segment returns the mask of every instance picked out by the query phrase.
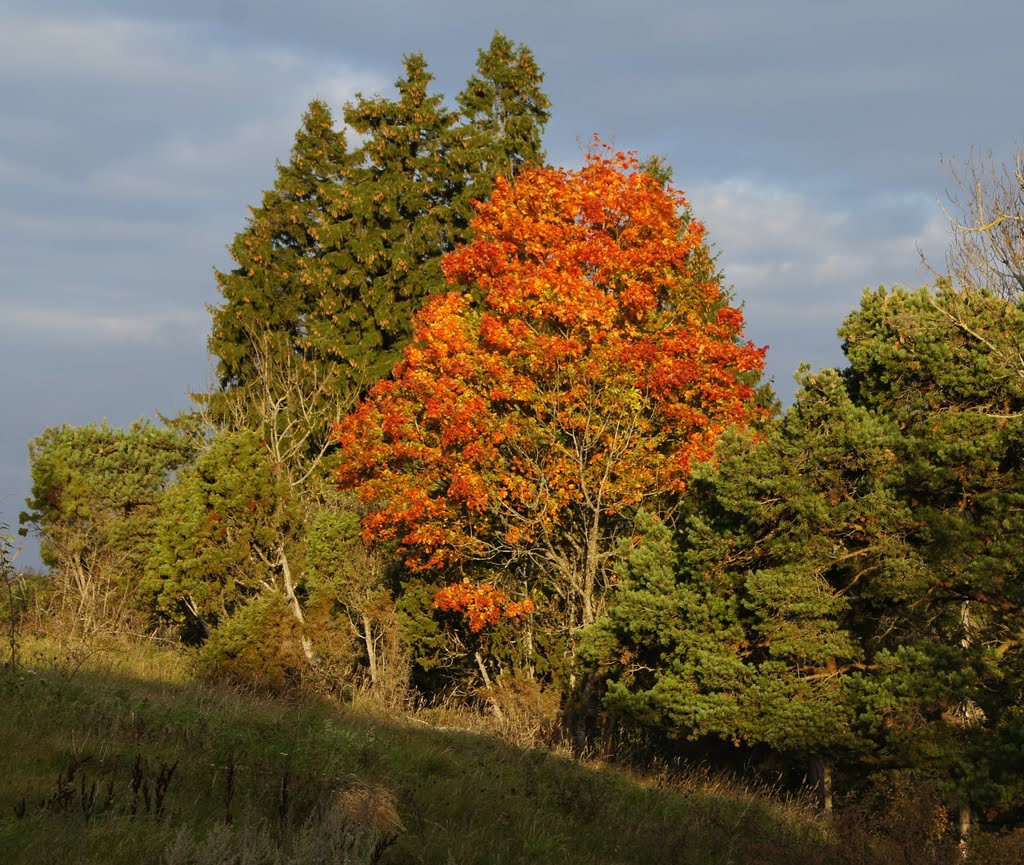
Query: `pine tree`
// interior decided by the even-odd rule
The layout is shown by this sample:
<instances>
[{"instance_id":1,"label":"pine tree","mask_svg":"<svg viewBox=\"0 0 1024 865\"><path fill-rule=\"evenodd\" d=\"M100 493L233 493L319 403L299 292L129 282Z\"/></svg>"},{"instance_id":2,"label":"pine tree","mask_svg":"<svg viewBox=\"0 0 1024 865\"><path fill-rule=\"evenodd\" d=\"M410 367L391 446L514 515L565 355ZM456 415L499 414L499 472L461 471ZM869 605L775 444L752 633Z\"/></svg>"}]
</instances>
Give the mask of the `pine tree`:
<instances>
[{"instance_id":1,"label":"pine tree","mask_svg":"<svg viewBox=\"0 0 1024 865\"><path fill-rule=\"evenodd\" d=\"M461 113L462 162L466 179L461 195L455 196L454 207L461 218L472 219L472 200L488 200L497 177L514 178L523 168L540 166L545 162L541 139L544 127L549 117L550 102L541 88L543 76L531 51L524 45L517 45L500 33L496 33L487 50L478 52L477 71L457 98Z\"/></svg>"},{"instance_id":2,"label":"pine tree","mask_svg":"<svg viewBox=\"0 0 1024 865\"><path fill-rule=\"evenodd\" d=\"M904 776L938 781L960 811L962 832L970 826L972 809L982 804L995 812L1024 802L1022 733L1019 708L1024 678L1024 597L1019 577L1024 565L1019 539L1024 530L1024 394L1019 373L1024 320L1020 308L989 293L939 290L869 292L841 329L850 366L840 375L832 370L803 378L804 387L783 420L756 440L729 441L718 451L718 464L701 470L688 492L689 515L677 536L645 526L646 540L629 557L616 603L595 638L593 657L609 674L608 706L625 716L693 736L712 735L822 760L869 758L875 771L897 766Z\"/></svg>"},{"instance_id":3,"label":"pine tree","mask_svg":"<svg viewBox=\"0 0 1024 865\"><path fill-rule=\"evenodd\" d=\"M862 598L905 597L913 570L902 541L912 523L907 512L891 494L896 428L852 405L836 372L813 375L805 374L796 403L779 423L756 438L732 435L724 441L716 464L702 467L691 484L687 514L677 538L662 524L641 521L642 543L626 557L618 599L595 639L609 674L608 705L614 712L694 738L710 735L749 745L765 745L799 760L810 759L826 770L833 757L869 746L858 717L855 681L872 665L873 637L883 630L876 614L858 603Z\"/></svg>"},{"instance_id":4,"label":"pine tree","mask_svg":"<svg viewBox=\"0 0 1024 865\"><path fill-rule=\"evenodd\" d=\"M307 262L327 254L322 242L323 230L337 218L330 208L334 191L345 182L351 161L344 134L335 130L330 110L322 101L310 102L287 164L279 165L275 186L264 194L261 206L252 210L248 226L237 235L229 250L237 266L231 272L217 272L218 287L225 303L212 309L213 327L209 342L210 353L218 358L217 379L222 393L249 386L264 373L266 364L278 362L285 353L307 360L307 334L309 318L320 295ZM343 269L346 263L334 260L333 267ZM273 357L261 357L269 351Z\"/></svg>"},{"instance_id":5,"label":"pine tree","mask_svg":"<svg viewBox=\"0 0 1024 865\"><path fill-rule=\"evenodd\" d=\"M887 750L923 774L942 778L960 810L961 832L969 830L973 806L1002 808L1024 802L1022 729L1019 706L1024 678L1024 589L1019 578L1024 566L1020 538L1024 530L1024 314L1018 304L982 290L958 290L944 284L937 290L866 292L860 308L848 317L840 332L851 365L844 375L854 399L902 429L897 456L904 468L898 493L913 513L915 529L906 540L922 561L928 581L911 601L918 627L887 661L898 688L869 690L868 703L877 723L891 726Z\"/></svg>"},{"instance_id":6,"label":"pine tree","mask_svg":"<svg viewBox=\"0 0 1024 865\"><path fill-rule=\"evenodd\" d=\"M366 141L358 153L361 165L344 188L336 190L335 207L351 216L332 225L325 236L331 249L347 249L352 263L342 271L331 263L333 290L322 295L318 321L313 327L313 343L324 351L357 367L371 382L387 374L397 357L397 350L409 339L412 316L425 297L444 288L438 261L452 242L448 218L448 191L452 180L446 152L455 116L444 108L442 96L427 92L433 78L421 54L405 57L405 77L397 80L398 100L360 97L345 108L345 122Z\"/></svg>"},{"instance_id":7,"label":"pine tree","mask_svg":"<svg viewBox=\"0 0 1024 865\"><path fill-rule=\"evenodd\" d=\"M358 163L348 183L333 189L335 220L323 237L326 246L338 256L327 255L312 265L322 271L314 281L323 287L311 342L318 350L350 366L367 385L387 375L412 337L412 319L428 297L448 290L439 266L440 256L469 241L475 201L489 197L497 176L511 177L527 165L539 164L543 157L540 142L549 102L540 88L542 77L530 50L496 34L488 51L479 53L478 71L458 98L461 111L446 109L441 95L428 91L433 78L421 54L405 57L405 76L397 81L398 99L359 97L345 109L345 122L366 140L356 155Z\"/></svg>"},{"instance_id":8,"label":"pine tree","mask_svg":"<svg viewBox=\"0 0 1024 865\"><path fill-rule=\"evenodd\" d=\"M170 478L193 458L195 452L188 437L177 430L155 427L143 419L123 430L94 424L78 427L67 425L48 428L28 445L33 485L28 503L29 511L21 514L22 534L31 531L39 537L42 560L52 569L53 581L61 602L82 628L123 626L128 615L139 610L137 583L152 548L156 516Z\"/></svg>"},{"instance_id":9,"label":"pine tree","mask_svg":"<svg viewBox=\"0 0 1024 865\"><path fill-rule=\"evenodd\" d=\"M265 449L252 430L221 433L190 469L182 473L163 500L144 590L152 597L154 607L173 619L188 617L208 636L209 628L230 616L238 605L278 585L278 544L288 534L286 524L299 518L283 478L274 471Z\"/></svg>"}]
</instances>

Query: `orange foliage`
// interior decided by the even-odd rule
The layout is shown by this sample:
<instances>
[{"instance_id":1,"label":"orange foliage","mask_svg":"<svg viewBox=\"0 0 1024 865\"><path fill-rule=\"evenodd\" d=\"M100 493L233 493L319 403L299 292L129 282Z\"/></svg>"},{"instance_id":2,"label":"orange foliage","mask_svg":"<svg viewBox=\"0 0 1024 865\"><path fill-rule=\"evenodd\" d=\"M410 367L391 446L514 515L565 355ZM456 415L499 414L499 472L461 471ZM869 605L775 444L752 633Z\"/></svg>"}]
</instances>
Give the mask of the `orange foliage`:
<instances>
[{"instance_id":1,"label":"orange foliage","mask_svg":"<svg viewBox=\"0 0 1024 865\"><path fill-rule=\"evenodd\" d=\"M363 528L368 541L398 539L414 568L444 567L466 558L504 564L525 557L558 576L557 593L591 598L594 570L614 545L618 529L641 503L656 508L665 496L683 491L694 464L709 458L722 430L757 416L750 379L762 369L764 351L742 340L742 313L729 305L720 285L697 276L691 266L704 238L704 226L687 216L684 195L640 170L636 157L597 146L580 170L536 169L522 172L514 183L499 178L490 201L477 206L473 241L445 257L442 267L454 291L432 298L417 317L414 340L395 369L333 433L341 453L340 485L357 490L370 509Z\"/></svg>"},{"instance_id":2,"label":"orange foliage","mask_svg":"<svg viewBox=\"0 0 1024 865\"><path fill-rule=\"evenodd\" d=\"M527 598L520 602L511 602L505 593L488 582L473 584L466 578L460 583L455 583L447 586L435 593L433 606L437 609L461 612L473 633L480 633L484 628L498 624L502 618L515 620L523 618L535 609L533 601Z\"/></svg>"}]
</instances>

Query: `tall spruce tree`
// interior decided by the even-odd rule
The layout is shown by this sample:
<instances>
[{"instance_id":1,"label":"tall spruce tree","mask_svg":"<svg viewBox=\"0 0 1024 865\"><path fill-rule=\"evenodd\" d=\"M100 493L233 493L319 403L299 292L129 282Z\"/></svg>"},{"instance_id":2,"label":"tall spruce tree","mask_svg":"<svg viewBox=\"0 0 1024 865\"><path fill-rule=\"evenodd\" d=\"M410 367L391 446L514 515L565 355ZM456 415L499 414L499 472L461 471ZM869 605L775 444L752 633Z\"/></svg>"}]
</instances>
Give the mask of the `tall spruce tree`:
<instances>
[{"instance_id":1,"label":"tall spruce tree","mask_svg":"<svg viewBox=\"0 0 1024 865\"><path fill-rule=\"evenodd\" d=\"M322 240L326 227L336 222L337 214L331 210L336 198L334 191L346 181L352 163L344 133L336 130L328 105L315 99L305 113L287 164L279 164L274 186L264 194L261 206L252 210L249 223L229 247L236 266L231 272L216 272L218 287L225 303L212 309L213 325L208 348L217 359L218 397L211 402L213 407L237 389L244 389L265 375L268 366L296 358L315 367L323 365L308 353L308 323L322 290L311 277L316 273L307 263L328 254ZM347 263L338 260L334 249L333 267L344 270Z\"/></svg>"},{"instance_id":2,"label":"tall spruce tree","mask_svg":"<svg viewBox=\"0 0 1024 865\"><path fill-rule=\"evenodd\" d=\"M485 94L474 103L472 119L445 107L442 96L430 92L432 77L421 55L407 56L396 99L359 97L345 108L345 121L362 139L361 147L351 152L324 102L312 101L297 134L288 164L279 165L277 179L230 248L237 267L216 277L224 302L214 309L209 349L217 359L217 388L198 399L217 436L253 433L281 486L275 513L289 513L288 520L269 520L260 531L271 534L260 543L261 565L280 586L297 621L302 624L305 575L300 566L305 535L323 506L322 470L329 445L328 430L372 383L387 375L411 334L411 319L428 296L446 289L439 265L440 256L468 238L471 209L467 189L489 192L495 177L539 157L540 126L546 118L546 99L538 88L540 76L528 50L496 36L494 56L481 74ZM172 586L176 569L187 569L189 557L172 543L160 565L161 579ZM184 484L171 503L184 514L200 505L187 501L200 487ZM508 113L518 104L542 106L525 125ZM222 520L248 526L255 511L219 514ZM247 503L224 492L223 503L246 508ZM225 486L228 475L213 475L213 487ZM484 122L505 105L500 123ZM501 72L504 62L518 65L515 74ZM499 138L514 129L514 141L502 143Z\"/></svg>"},{"instance_id":3,"label":"tall spruce tree","mask_svg":"<svg viewBox=\"0 0 1024 865\"><path fill-rule=\"evenodd\" d=\"M458 98L459 110L446 108L442 95L429 91L433 78L421 54L405 57L405 75L396 82L398 98L358 96L344 111L345 123L364 140L359 149L349 151L344 133L335 129L330 109L320 100L312 101L297 134L289 163L278 166L278 178L230 248L237 267L216 277L224 302L214 309L210 352L217 358L217 391L207 399L213 417L223 421L250 400L243 391L254 384L265 385L268 369L286 362L316 380L313 390L347 404L388 372L411 336L411 319L428 296L445 290L439 257L469 239L474 200L487 199L497 176L510 176L544 158L540 143L549 103L540 86L543 77L530 50L496 33L488 50L479 52L477 71Z\"/></svg>"},{"instance_id":4,"label":"tall spruce tree","mask_svg":"<svg viewBox=\"0 0 1024 865\"><path fill-rule=\"evenodd\" d=\"M166 612L180 603L206 635L210 625L231 615L237 602L269 588L276 590L300 627L305 619L297 589L301 580L301 549L307 515L318 497L330 426L355 402L362 385L350 368L321 353L311 336L312 324L325 291L323 260L340 272L347 268L346 249L324 244L330 227L346 216L337 210L337 190L348 183L355 161L325 102L313 100L304 116L287 163L278 165L276 181L230 247L236 268L216 275L224 303L212 309L211 354L218 358L216 389L196 398L212 431L212 441L193 472L182 477L165 500L161 546L150 562L150 586ZM207 609L202 597L217 579L225 586L215 610ZM240 491L239 476L254 484L259 478L274 494ZM311 643L303 636L304 654L312 659ZM174 534L183 526L194 528L181 537Z\"/></svg>"},{"instance_id":5,"label":"tall spruce tree","mask_svg":"<svg viewBox=\"0 0 1024 865\"><path fill-rule=\"evenodd\" d=\"M398 99L359 97L345 108L345 122L364 139L348 183L333 189L336 219L323 239L349 266L342 269L328 256L312 264L324 274L314 282L331 288L323 292L311 340L323 352L350 366L369 384L387 375L412 337L412 319L429 296L448 290L439 266L440 256L471 239L472 201L487 199L498 176L510 177L543 159L540 142L550 103L540 88L542 75L529 49L496 33L489 50L480 52L476 72L458 98L459 111L445 107L442 95L429 92L433 78L422 55L411 54L404 59L405 75L397 81Z\"/></svg>"},{"instance_id":6,"label":"tall spruce tree","mask_svg":"<svg viewBox=\"0 0 1024 865\"><path fill-rule=\"evenodd\" d=\"M537 167L543 165L542 133L549 116L550 102L541 88L543 75L531 51L524 45L517 45L500 33L496 33L487 50L480 50L477 61L477 74L471 77L457 98L461 119L461 162L465 176L461 195L455 196L454 207L458 219L472 219L472 200L488 200L497 176L511 178L527 167Z\"/></svg>"},{"instance_id":7,"label":"tall spruce tree","mask_svg":"<svg viewBox=\"0 0 1024 865\"><path fill-rule=\"evenodd\" d=\"M332 224L326 236L330 247L349 251L352 263L342 271L330 264L335 289L321 296L322 305L313 332L315 344L342 361L355 365L370 381L386 376L411 333L411 319L424 298L444 288L438 258L452 243L449 207L449 189L456 181L447 154L456 117L443 106L443 96L427 92L433 78L421 54L405 57L405 77L396 81L399 99L360 97L345 109L345 122L365 140L359 151L360 165L348 184L337 190L336 209L350 214L350 219Z\"/></svg>"}]
</instances>

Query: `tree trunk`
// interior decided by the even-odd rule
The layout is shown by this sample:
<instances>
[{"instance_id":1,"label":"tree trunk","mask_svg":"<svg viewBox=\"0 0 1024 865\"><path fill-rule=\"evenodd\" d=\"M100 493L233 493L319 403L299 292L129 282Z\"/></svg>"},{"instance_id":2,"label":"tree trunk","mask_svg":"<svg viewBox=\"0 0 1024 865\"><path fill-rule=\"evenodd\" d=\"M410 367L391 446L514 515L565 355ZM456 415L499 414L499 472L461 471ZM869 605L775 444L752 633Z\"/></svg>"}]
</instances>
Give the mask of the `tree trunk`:
<instances>
[{"instance_id":1,"label":"tree trunk","mask_svg":"<svg viewBox=\"0 0 1024 865\"><path fill-rule=\"evenodd\" d=\"M207 639L211 636L211 631L208 624L199 612L191 595L188 595L183 601L184 606L190 615L195 619L199 626L203 639Z\"/></svg>"},{"instance_id":2,"label":"tree trunk","mask_svg":"<svg viewBox=\"0 0 1024 865\"><path fill-rule=\"evenodd\" d=\"M279 564L282 570L286 598L290 605L294 616L301 626L305 627L305 617L295 592L289 563L283 547L278 549L279 559ZM307 635L303 632L300 636L303 652L308 662L315 663L316 657L312 644Z\"/></svg>"},{"instance_id":3,"label":"tree trunk","mask_svg":"<svg viewBox=\"0 0 1024 865\"><path fill-rule=\"evenodd\" d=\"M969 841L972 829L973 819L971 806L965 802L958 806L958 841L961 859L967 858ZM974 727L985 720L984 711L971 699L967 696L957 708L956 720L966 728ZM974 631L971 613L971 602L964 600L961 606L961 618L962 632L961 645L965 650L969 649L973 643Z\"/></svg>"},{"instance_id":4,"label":"tree trunk","mask_svg":"<svg viewBox=\"0 0 1024 865\"><path fill-rule=\"evenodd\" d=\"M959 852L961 859L967 859L968 851L973 824L973 814L970 805L963 804L958 807L958 817L957 821L958 835L958 842Z\"/></svg>"},{"instance_id":5,"label":"tree trunk","mask_svg":"<svg viewBox=\"0 0 1024 865\"><path fill-rule=\"evenodd\" d=\"M528 676L532 681L535 677L534 648L533 629L533 617L527 615L524 631L524 639L526 658L526 670Z\"/></svg>"},{"instance_id":6,"label":"tree trunk","mask_svg":"<svg viewBox=\"0 0 1024 865\"><path fill-rule=\"evenodd\" d=\"M380 676L376 646L373 634L371 623L365 613L361 613L361 617L364 629L362 634L366 648L372 689L376 692L379 688Z\"/></svg>"},{"instance_id":7,"label":"tree trunk","mask_svg":"<svg viewBox=\"0 0 1024 865\"><path fill-rule=\"evenodd\" d=\"M93 620L95 611L93 583L81 559L81 554L76 554L71 563L71 567L78 596L75 615L76 623L81 625L86 633L90 633L93 629Z\"/></svg>"},{"instance_id":8,"label":"tree trunk","mask_svg":"<svg viewBox=\"0 0 1024 865\"><path fill-rule=\"evenodd\" d=\"M583 596L583 619L582 623L584 627L591 625L596 621L596 600L597 586L598 552L599 514L595 514L593 521L588 534L585 554Z\"/></svg>"},{"instance_id":9,"label":"tree trunk","mask_svg":"<svg viewBox=\"0 0 1024 865\"><path fill-rule=\"evenodd\" d=\"M496 718L500 721L505 721L504 714L493 696L493 690L492 683L481 655L478 650L475 654L475 658L487 691L489 695L489 699L491 706Z\"/></svg>"},{"instance_id":10,"label":"tree trunk","mask_svg":"<svg viewBox=\"0 0 1024 865\"><path fill-rule=\"evenodd\" d=\"M814 790L818 806L825 815L831 816L833 808L832 763L829 757L821 755L815 755L811 757L809 774L811 786Z\"/></svg>"},{"instance_id":11,"label":"tree trunk","mask_svg":"<svg viewBox=\"0 0 1024 865\"><path fill-rule=\"evenodd\" d=\"M595 575L592 572L589 561L585 569L582 604L582 620L581 624L585 627L591 625L595 621L594 598Z\"/></svg>"}]
</instances>

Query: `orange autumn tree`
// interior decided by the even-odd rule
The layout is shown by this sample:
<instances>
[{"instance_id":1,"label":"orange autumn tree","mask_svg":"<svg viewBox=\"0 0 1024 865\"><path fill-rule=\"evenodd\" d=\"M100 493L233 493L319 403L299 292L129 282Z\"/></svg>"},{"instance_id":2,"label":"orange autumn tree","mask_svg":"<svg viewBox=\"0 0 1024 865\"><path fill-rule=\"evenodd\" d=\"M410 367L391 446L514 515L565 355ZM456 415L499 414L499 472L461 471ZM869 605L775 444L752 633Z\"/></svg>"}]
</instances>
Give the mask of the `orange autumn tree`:
<instances>
[{"instance_id":1,"label":"orange autumn tree","mask_svg":"<svg viewBox=\"0 0 1024 865\"><path fill-rule=\"evenodd\" d=\"M535 605L531 599L527 598L520 602L511 601L504 592L488 582L475 584L465 577L462 582L450 584L434 594L433 608L461 613L467 625L474 634L478 634L488 627L496 625L503 619L517 620L534 611Z\"/></svg>"},{"instance_id":2,"label":"orange autumn tree","mask_svg":"<svg viewBox=\"0 0 1024 865\"><path fill-rule=\"evenodd\" d=\"M689 217L684 195L642 170L636 158L596 144L581 170L532 169L511 182L499 179L489 202L477 204L473 241L443 258L443 272L454 290L431 299L417 317L414 340L395 369L333 433L341 453L340 485L357 490L369 511L363 529L369 541L397 540L413 569L489 566L559 599L568 630L594 622L611 575L610 561L639 506L660 513L672 497L684 490L693 465L710 457L716 440L727 426L748 424L757 414L752 383L762 368L764 351L742 340L742 316L708 272L703 225Z\"/></svg>"}]
</instances>

